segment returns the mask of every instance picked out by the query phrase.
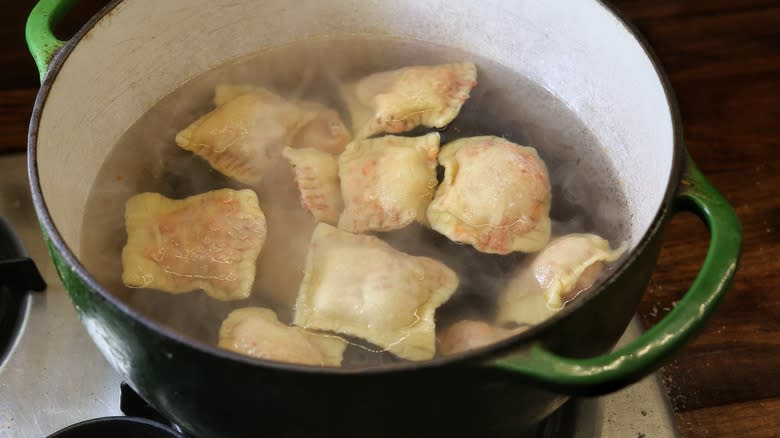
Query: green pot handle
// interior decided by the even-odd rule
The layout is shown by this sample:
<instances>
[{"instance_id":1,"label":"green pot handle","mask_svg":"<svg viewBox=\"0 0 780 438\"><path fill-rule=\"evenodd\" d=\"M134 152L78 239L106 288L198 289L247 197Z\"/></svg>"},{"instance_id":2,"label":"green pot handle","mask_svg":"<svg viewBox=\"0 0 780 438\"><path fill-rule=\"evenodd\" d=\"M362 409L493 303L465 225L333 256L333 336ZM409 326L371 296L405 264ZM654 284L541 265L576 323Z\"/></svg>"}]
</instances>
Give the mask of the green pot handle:
<instances>
[{"instance_id":1,"label":"green pot handle","mask_svg":"<svg viewBox=\"0 0 780 438\"><path fill-rule=\"evenodd\" d=\"M573 395L595 395L619 389L632 383L651 373L694 336L703 326L716 309L730 285L738 265L742 241L741 226L734 210L701 173L691 159L687 157L687 169L675 200L675 210L692 212L705 222L710 231L711 240L703 266L686 294L662 320L634 341L615 351L596 357L584 359L567 358L556 355L537 343L525 351L489 362L488 366L524 375L541 386L553 391Z\"/></svg>"},{"instance_id":2,"label":"green pot handle","mask_svg":"<svg viewBox=\"0 0 780 438\"><path fill-rule=\"evenodd\" d=\"M27 20L25 34L27 44L38 69L41 81L45 78L50 61L54 55L66 42L57 39L53 33L53 29L78 0L40 0L32 10Z\"/></svg>"}]
</instances>

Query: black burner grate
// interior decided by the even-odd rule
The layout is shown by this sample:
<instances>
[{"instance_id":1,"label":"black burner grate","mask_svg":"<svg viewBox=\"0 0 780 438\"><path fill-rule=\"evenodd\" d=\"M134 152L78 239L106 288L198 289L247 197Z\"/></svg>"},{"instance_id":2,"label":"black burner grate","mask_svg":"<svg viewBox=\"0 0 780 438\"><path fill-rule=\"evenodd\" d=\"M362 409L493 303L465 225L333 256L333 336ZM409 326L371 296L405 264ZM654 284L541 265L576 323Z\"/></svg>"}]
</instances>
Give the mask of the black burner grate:
<instances>
[{"instance_id":1,"label":"black burner grate","mask_svg":"<svg viewBox=\"0 0 780 438\"><path fill-rule=\"evenodd\" d=\"M24 318L25 300L28 290L41 291L45 289L46 285L34 263L26 254L20 240L5 220L0 216L0 365L4 362L19 333L19 329Z\"/></svg>"}]
</instances>

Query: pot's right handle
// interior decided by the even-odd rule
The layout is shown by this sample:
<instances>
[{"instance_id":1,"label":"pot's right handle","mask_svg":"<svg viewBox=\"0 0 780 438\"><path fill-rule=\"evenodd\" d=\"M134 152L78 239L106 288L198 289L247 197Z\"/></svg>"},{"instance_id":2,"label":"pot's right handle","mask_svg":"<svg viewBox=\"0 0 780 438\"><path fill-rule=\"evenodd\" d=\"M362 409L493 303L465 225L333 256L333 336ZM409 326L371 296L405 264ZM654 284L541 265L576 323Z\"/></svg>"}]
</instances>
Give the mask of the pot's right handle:
<instances>
[{"instance_id":1,"label":"pot's right handle","mask_svg":"<svg viewBox=\"0 0 780 438\"><path fill-rule=\"evenodd\" d=\"M527 351L489 362L489 366L524 375L541 386L554 391L572 395L595 395L619 389L642 378L655 370L699 331L718 306L730 285L738 265L742 241L741 226L734 210L713 186L708 182L688 156L686 173L675 201L675 210L692 212L705 222L710 231L711 240L703 266L686 294L662 320L634 341L615 351L596 357L584 359L567 358L556 355L537 343Z\"/></svg>"},{"instance_id":2,"label":"pot's right handle","mask_svg":"<svg viewBox=\"0 0 780 438\"><path fill-rule=\"evenodd\" d=\"M32 10L27 20L25 34L28 47L39 71L41 82L45 78L50 61L54 55L66 42L55 37L53 29L78 0L40 0Z\"/></svg>"}]
</instances>

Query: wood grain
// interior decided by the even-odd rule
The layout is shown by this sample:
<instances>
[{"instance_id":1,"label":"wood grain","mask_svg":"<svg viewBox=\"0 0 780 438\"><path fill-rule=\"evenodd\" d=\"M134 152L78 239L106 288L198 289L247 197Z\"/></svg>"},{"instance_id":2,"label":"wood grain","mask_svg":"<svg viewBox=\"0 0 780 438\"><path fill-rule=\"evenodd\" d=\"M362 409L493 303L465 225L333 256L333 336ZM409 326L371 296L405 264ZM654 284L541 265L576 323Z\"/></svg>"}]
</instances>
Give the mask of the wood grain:
<instances>
[{"instance_id":1,"label":"wood grain","mask_svg":"<svg viewBox=\"0 0 780 438\"><path fill-rule=\"evenodd\" d=\"M36 92L36 89L24 88L11 88L9 89L0 89L0 151L16 151L21 150L26 147L26 143L28 127Z\"/></svg>"},{"instance_id":2,"label":"wood grain","mask_svg":"<svg viewBox=\"0 0 780 438\"><path fill-rule=\"evenodd\" d=\"M777 420L780 416L780 398L757 400L736 404L719 406L693 411L683 417L681 426L686 432L686 436L709 437L739 437L762 438L780 438L780 431L777 427ZM735 417L742 421L734 421Z\"/></svg>"},{"instance_id":3,"label":"wood grain","mask_svg":"<svg viewBox=\"0 0 780 438\"><path fill-rule=\"evenodd\" d=\"M741 265L732 288L715 317L701 335L661 371L684 437L780 437L780 250L780 69L780 3L776 0L612 0L612 4L632 20L653 47L670 78L680 105L688 149L703 171L735 207L744 227L745 241ZM37 73L24 45L23 23L34 1L0 2L0 11L8 24L0 29L0 140L0 151L19 151L25 147L27 125L37 84ZM661 258L638 313L647 327L655 323L678 301L697 273L706 251L709 233L693 215L679 215L668 227ZM79 8L57 32L65 38L107 1L103 0L81 0Z\"/></svg>"},{"instance_id":4,"label":"wood grain","mask_svg":"<svg viewBox=\"0 0 780 438\"><path fill-rule=\"evenodd\" d=\"M686 141L691 154L705 173L737 210L744 229L744 250L740 267L731 290L712 321L699 337L662 370L662 376L677 416L679 427L685 437L780 437L780 295L775 291L780 285L780 156L780 106L777 101L780 93L780 4L776 1L749 0L677 1L621 0L614 2L635 24L650 42L669 75L680 105ZM693 215L681 215L673 220L668 228L660 261L640 308L640 314L647 327L657 322L682 295L696 274L706 252L708 235L706 228Z\"/></svg>"}]
</instances>

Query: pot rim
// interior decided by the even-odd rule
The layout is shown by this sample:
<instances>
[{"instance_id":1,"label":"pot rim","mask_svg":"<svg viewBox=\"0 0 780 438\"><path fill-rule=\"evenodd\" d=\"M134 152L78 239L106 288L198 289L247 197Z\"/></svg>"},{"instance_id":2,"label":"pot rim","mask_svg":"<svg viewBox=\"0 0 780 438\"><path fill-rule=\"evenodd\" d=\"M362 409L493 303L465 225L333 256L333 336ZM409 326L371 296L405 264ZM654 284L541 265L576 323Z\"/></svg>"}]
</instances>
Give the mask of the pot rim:
<instances>
[{"instance_id":1,"label":"pot rim","mask_svg":"<svg viewBox=\"0 0 780 438\"><path fill-rule=\"evenodd\" d=\"M200 352L252 366L270 367L283 371L293 371L317 374L346 375L400 372L435 368L458 362L480 363L495 357L506 355L536 340L540 340L559 323L570 317L580 308L613 284L641 255L648 244L663 226L669 213L674 195L677 191L686 159L680 112L669 78L647 40L624 15L606 0L593 0L616 18L626 31L636 40L651 63L663 89L672 122L673 146L671 169L662 202L650 225L636 246L628 255L594 291L564 307L564 309L541 323L513 336L485 346L450 356L434 358L430 360L357 368L320 367L260 359L229 351L178 333L149 318L121 301L91 275L65 242L53 221L43 197L38 173L37 158L37 142L42 112L50 90L61 68L75 47L94 26L121 4L123 0L112 0L88 21L52 58L35 100L28 132L27 167L33 202L39 221L55 250L60 254L80 280L103 299L148 329L175 342L183 344Z\"/></svg>"}]
</instances>

